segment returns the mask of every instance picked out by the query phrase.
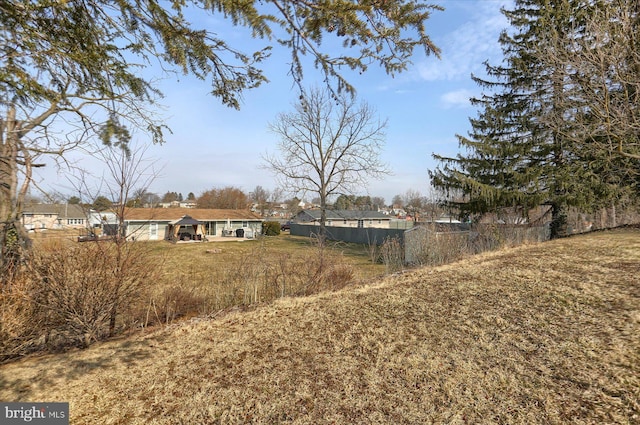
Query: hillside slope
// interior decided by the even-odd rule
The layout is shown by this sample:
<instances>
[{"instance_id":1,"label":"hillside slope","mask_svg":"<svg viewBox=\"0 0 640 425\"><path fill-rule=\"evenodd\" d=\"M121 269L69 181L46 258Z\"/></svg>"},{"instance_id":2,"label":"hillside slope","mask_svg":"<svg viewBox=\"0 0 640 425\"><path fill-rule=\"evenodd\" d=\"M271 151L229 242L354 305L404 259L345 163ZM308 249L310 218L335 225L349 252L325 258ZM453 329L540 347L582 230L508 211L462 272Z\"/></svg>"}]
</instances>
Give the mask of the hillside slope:
<instances>
[{"instance_id":1,"label":"hillside slope","mask_svg":"<svg viewBox=\"0 0 640 425\"><path fill-rule=\"evenodd\" d=\"M288 299L250 311L181 324L146 335L96 345L85 351L27 359L0 367L0 400L41 401L69 401L72 424L156 424L243 423L352 424L483 423L528 424L581 423L640 423L640 230L617 230L494 252L444 267L406 272L367 286L305 298Z\"/></svg>"}]
</instances>

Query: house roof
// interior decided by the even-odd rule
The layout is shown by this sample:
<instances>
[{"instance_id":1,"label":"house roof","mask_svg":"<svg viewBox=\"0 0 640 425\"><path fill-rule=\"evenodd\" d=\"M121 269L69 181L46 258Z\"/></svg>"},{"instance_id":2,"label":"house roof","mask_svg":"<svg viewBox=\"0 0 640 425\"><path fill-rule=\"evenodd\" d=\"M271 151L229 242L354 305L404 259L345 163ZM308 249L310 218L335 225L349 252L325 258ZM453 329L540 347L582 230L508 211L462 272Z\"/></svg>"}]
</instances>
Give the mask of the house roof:
<instances>
[{"instance_id":1,"label":"house roof","mask_svg":"<svg viewBox=\"0 0 640 425\"><path fill-rule=\"evenodd\" d=\"M326 210L326 218L329 220L389 220L392 219L386 214L376 211L345 210ZM317 209L313 210L305 210L298 214L301 215L305 215L314 220L319 220L321 217L321 210Z\"/></svg>"},{"instance_id":2,"label":"house roof","mask_svg":"<svg viewBox=\"0 0 640 425\"><path fill-rule=\"evenodd\" d=\"M61 218L86 218L86 212L82 206L77 204L32 204L24 206L22 214L31 214L38 215L49 214L56 215Z\"/></svg>"},{"instance_id":3,"label":"house roof","mask_svg":"<svg viewBox=\"0 0 640 425\"><path fill-rule=\"evenodd\" d=\"M126 221L173 221L180 220L183 216L187 215L198 221L219 221L224 220L263 221L260 217L248 210L224 209L206 209L184 208L127 208L124 215Z\"/></svg>"}]
</instances>

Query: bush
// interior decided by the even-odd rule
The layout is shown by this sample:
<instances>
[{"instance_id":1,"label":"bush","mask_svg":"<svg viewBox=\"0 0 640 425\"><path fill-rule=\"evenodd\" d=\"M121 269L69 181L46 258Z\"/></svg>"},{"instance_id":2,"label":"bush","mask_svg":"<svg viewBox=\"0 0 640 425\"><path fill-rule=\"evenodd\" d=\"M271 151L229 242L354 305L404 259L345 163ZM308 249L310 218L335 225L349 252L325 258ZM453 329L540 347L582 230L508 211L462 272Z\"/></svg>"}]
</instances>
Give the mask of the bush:
<instances>
[{"instance_id":1,"label":"bush","mask_svg":"<svg viewBox=\"0 0 640 425\"><path fill-rule=\"evenodd\" d=\"M154 269L146 259L146 253L139 244L102 242L76 244L59 242L42 246L33 250L29 260L0 295L0 347L2 351L0 356L4 359L25 354L32 351L70 346L86 347L93 342L142 323L144 314L144 294L147 284L156 280Z\"/></svg>"},{"instance_id":2,"label":"bush","mask_svg":"<svg viewBox=\"0 0 640 425\"><path fill-rule=\"evenodd\" d=\"M28 263L23 264L19 277L0 292L0 362L33 352L87 345L115 334L149 325L164 325L186 316L215 314L225 309L273 301L281 297L310 295L318 292L338 290L353 282L355 274L352 266L346 262L343 255L317 242L314 251L273 253L264 239L247 252L235 255L213 272L204 272L197 268L189 268L176 273L158 274L158 255L148 255L154 244L98 242L77 243L66 241L44 241L33 251Z\"/></svg>"},{"instance_id":3,"label":"bush","mask_svg":"<svg viewBox=\"0 0 640 425\"><path fill-rule=\"evenodd\" d=\"M103 242L76 244L36 252L30 266L38 296L33 301L45 307L49 318L48 329L65 343L75 341L83 347L106 336L111 336L139 321L141 317L133 317L140 313L144 284L154 281L153 267L145 260L145 254L140 244ZM133 308L137 302L139 308Z\"/></svg>"},{"instance_id":4,"label":"bush","mask_svg":"<svg viewBox=\"0 0 640 425\"><path fill-rule=\"evenodd\" d=\"M44 343L44 334L42 330L45 326L46 315L39 306L32 301L32 280L26 279L23 273L12 276L11 284L0 289L0 362L13 358L25 355L38 350L40 345Z\"/></svg>"},{"instance_id":5,"label":"bush","mask_svg":"<svg viewBox=\"0 0 640 425\"><path fill-rule=\"evenodd\" d=\"M402 242L397 238L386 238L380 249L380 256L386 268L386 273L393 273L403 269L405 260L404 255L404 247Z\"/></svg>"},{"instance_id":6,"label":"bush","mask_svg":"<svg viewBox=\"0 0 640 425\"><path fill-rule=\"evenodd\" d=\"M147 309L147 314L144 323L145 326L156 324L169 324L175 320L188 315L199 313L202 305L206 303L206 299L198 293L194 288L190 288L186 285L178 285L165 288L158 296L151 297Z\"/></svg>"},{"instance_id":7,"label":"bush","mask_svg":"<svg viewBox=\"0 0 640 425\"><path fill-rule=\"evenodd\" d=\"M275 236L280 235L281 231L281 225L279 222L275 221L265 221L262 225L262 234L266 236Z\"/></svg>"}]
</instances>

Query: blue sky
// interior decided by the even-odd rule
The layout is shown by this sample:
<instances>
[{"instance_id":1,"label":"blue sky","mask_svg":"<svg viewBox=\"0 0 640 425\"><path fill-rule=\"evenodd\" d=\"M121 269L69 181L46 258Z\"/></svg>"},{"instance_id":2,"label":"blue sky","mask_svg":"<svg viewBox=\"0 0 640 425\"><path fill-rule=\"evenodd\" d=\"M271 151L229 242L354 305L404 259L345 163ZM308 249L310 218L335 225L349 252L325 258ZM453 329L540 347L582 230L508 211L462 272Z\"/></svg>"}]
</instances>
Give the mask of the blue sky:
<instances>
[{"instance_id":1,"label":"blue sky","mask_svg":"<svg viewBox=\"0 0 640 425\"><path fill-rule=\"evenodd\" d=\"M468 119L478 112L470 106L468 98L480 94L480 89L471 81L470 74L484 75L483 61L498 64L502 57L497 39L500 31L506 28L508 22L499 12L502 6L511 6L512 0L432 0L446 9L441 12L435 11L425 25L432 40L441 50L441 59L418 52L409 70L392 78L373 66L366 74L353 76L350 80L355 86L359 97L375 108L380 118L388 121L386 144L381 156L393 173L382 181L373 181L357 195L382 196L389 204L394 195L401 195L410 189L426 195L429 191L428 170L436 167L431 153L454 155L459 148L455 134L466 134L469 129ZM268 123L273 121L278 113L290 111L298 95L287 74L288 52L276 49L263 67L270 82L245 93L241 111L226 108L208 93L208 83L187 77L162 81L161 88L165 95L163 115L173 134L167 134L167 144L149 147L146 156L161 170L148 189L161 196L168 191L199 195L207 189L235 186L248 193L259 185L270 190L275 187L274 178L263 166L261 156L267 152L276 152L277 136L269 132ZM48 167L36 176L43 188L60 192L73 193L65 183L64 172ZM218 32L222 37L232 37L248 51L266 43L245 39L241 31L231 28L228 33ZM102 171L100 165L92 163L92 173L99 177ZM222 17L210 17L207 25L219 25ZM313 78L309 78L308 85L314 85Z\"/></svg>"}]
</instances>

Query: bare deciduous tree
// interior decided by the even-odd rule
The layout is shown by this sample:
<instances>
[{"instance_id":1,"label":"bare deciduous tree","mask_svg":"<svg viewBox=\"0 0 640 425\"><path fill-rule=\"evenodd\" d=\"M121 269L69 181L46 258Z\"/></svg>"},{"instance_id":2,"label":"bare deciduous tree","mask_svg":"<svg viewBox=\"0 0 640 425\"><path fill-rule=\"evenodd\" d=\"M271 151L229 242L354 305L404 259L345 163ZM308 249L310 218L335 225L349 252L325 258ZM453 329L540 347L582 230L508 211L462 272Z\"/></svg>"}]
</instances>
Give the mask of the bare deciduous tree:
<instances>
[{"instance_id":1,"label":"bare deciduous tree","mask_svg":"<svg viewBox=\"0 0 640 425\"><path fill-rule=\"evenodd\" d=\"M408 189L404 194L403 201L404 209L412 216L414 223L418 221L419 216L422 211L424 206L426 203L426 198L418 191L412 189Z\"/></svg>"},{"instance_id":2,"label":"bare deciduous tree","mask_svg":"<svg viewBox=\"0 0 640 425\"><path fill-rule=\"evenodd\" d=\"M114 201L109 211L115 214L117 223L117 231L111 244L99 243L105 246L102 256L108 257L109 279L106 283L109 297L108 328L109 336L113 336L116 331L116 320L121 310L132 296L145 284L150 272L148 267L144 265L144 252L139 248L134 247L132 243L126 241L142 229L127 229L126 215L128 200L136 194L146 193L150 185L157 177L159 172L155 160L146 156L147 146L140 146L132 142L124 149L117 147L105 147L100 151L100 155L107 168L106 174L102 178L102 187L97 190L106 194ZM91 192L84 179L78 185L79 191Z\"/></svg>"},{"instance_id":3,"label":"bare deciduous tree","mask_svg":"<svg viewBox=\"0 0 640 425\"><path fill-rule=\"evenodd\" d=\"M314 89L303 94L294 106L294 111L289 113L281 113L270 126L271 130L280 137L277 154L266 155L264 159L281 186L293 194L313 193L318 195L321 209L320 232L321 240L325 235L326 212L328 197L342 193L355 193L368 185L370 179L377 179L390 172L381 160L379 154L384 142L386 122L376 118L373 108L365 103L358 103L355 98L347 95L336 96L325 90Z\"/></svg>"},{"instance_id":4,"label":"bare deciduous tree","mask_svg":"<svg viewBox=\"0 0 640 425\"><path fill-rule=\"evenodd\" d=\"M255 204L261 216L265 216L265 212L269 210L269 201L271 198L271 194L269 190L263 188L262 186L258 185L250 194L251 201Z\"/></svg>"},{"instance_id":5,"label":"bare deciduous tree","mask_svg":"<svg viewBox=\"0 0 640 425\"><path fill-rule=\"evenodd\" d=\"M623 157L637 161L628 163L637 171L637 162L640 158L640 72L640 2L626 0L614 0L593 6L579 31L580 35L566 38L550 30L543 48L538 51L539 60L552 64L557 68L568 70L569 77L565 77L565 86L570 95L563 98L565 102L562 115L548 118L545 123L562 132L564 137L574 141L577 149L596 159Z\"/></svg>"},{"instance_id":6,"label":"bare deciduous tree","mask_svg":"<svg viewBox=\"0 0 640 425\"><path fill-rule=\"evenodd\" d=\"M375 209L379 209L386 207L385 200L383 197L375 196L371 198L372 206Z\"/></svg>"}]
</instances>

